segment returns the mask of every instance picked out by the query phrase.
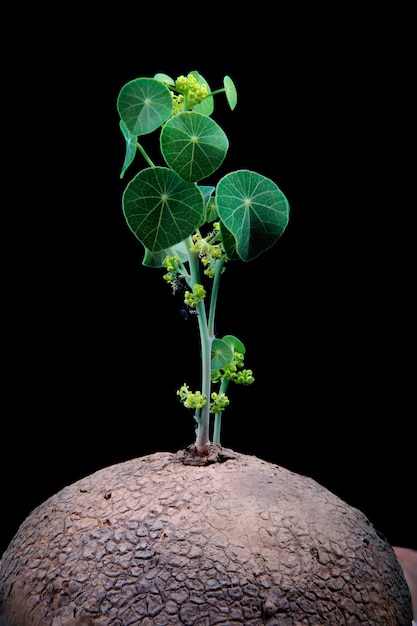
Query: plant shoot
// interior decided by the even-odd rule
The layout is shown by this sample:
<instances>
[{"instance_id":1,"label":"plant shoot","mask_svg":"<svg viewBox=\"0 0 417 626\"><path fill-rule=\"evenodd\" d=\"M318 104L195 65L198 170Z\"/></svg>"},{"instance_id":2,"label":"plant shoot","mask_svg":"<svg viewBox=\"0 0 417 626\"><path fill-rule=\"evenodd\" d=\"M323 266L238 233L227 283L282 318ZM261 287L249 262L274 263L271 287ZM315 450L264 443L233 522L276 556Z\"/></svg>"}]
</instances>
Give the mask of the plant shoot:
<instances>
[{"instance_id":1,"label":"plant shoot","mask_svg":"<svg viewBox=\"0 0 417 626\"><path fill-rule=\"evenodd\" d=\"M191 409L196 423L195 448L199 455L207 454L210 444L221 446L221 418L229 403L227 392L230 381L245 386L254 382L253 371L245 368L245 345L234 335L215 337L215 320L220 281L229 261L249 262L273 246L283 233L288 223L289 205L285 195L273 181L258 173L245 169L230 172L222 177L215 186L204 183L222 164L230 147L227 135L212 117L215 97L224 94L232 112L237 104L237 91L231 78L225 75L222 87L212 91L207 82L196 70L173 80L169 75L158 73L152 78L142 77L129 81L120 90L117 101L121 130L127 148L120 175L122 179L139 152L142 166L126 186L122 199L122 210L128 226L144 247L143 266L163 269L163 277L173 291L183 294L184 306L197 321L201 351L201 388L193 391L185 382L176 392L184 407ZM161 163L155 164L140 142L142 136L156 132L158 137Z\"/></svg>"}]
</instances>

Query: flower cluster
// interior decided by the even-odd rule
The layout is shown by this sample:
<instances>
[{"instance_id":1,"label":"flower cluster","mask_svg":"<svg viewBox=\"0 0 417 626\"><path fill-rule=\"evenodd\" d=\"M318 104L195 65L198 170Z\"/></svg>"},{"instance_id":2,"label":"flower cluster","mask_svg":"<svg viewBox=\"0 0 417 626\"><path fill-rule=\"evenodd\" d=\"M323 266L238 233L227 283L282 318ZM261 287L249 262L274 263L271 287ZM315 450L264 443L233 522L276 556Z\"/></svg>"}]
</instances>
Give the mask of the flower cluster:
<instances>
[{"instance_id":1,"label":"flower cluster","mask_svg":"<svg viewBox=\"0 0 417 626\"><path fill-rule=\"evenodd\" d=\"M199 391L191 392L187 384L183 384L177 392L177 394L185 407L197 410L203 408L206 403L206 396ZM211 395L210 412L215 414L223 411L229 404L229 400L225 393L219 393L213 392Z\"/></svg>"},{"instance_id":2,"label":"flower cluster","mask_svg":"<svg viewBox=\"0 0 417 626\"><path fill-rule=\"evenodd\" d=\"M220 226L218 222L213 224L213 231L206 237L204 239L198 231L192 236L193 244L190 251L198 253L200 259L204 268L204 274L210 277L213 277L215 273L215 262L218 260L226 260L226 254L223 248L220 236Z\"/></svg>"},{"instance_id":3,"label":"flower cluster","mask_svg":"<svg viewBox=\"0 0 417 626\"><path fill-rule=\"evenodd\" d=\"M214 391L211 395L212 401L210 405L210 412L214 414L220 413L228 406L230 402L226 394L222 392L218 394Z\"/></svg>"},{"instance_id":4,"label":"flower cluster","mask_svg":"<svg viewBox=\"0 0 417 626\"><path fill-rule=\"evenodd\" d=\"M184 101L184 97L183 94L178 94L174 93L171 89L171 94L173 101L173 115L175 115L183 111L184 109L183 105Z\"/></svg>"},{"instance_id":5,"label":"flower cluster","mask_svg":"<svg viewBox=\"0 0 417 626\"><path fill-rule=\"evenodd\" d=\"M166 256L163 260L163 265L165 265L167 269L167 273L163 275L163 279L169 282L176 282L179 269L179 261L178 257L172 256L173 257Z\"/></svg>"},{"instance_id":6,"label":"flower cluster","mask_svg":"<svg viewBox=\"0 0 417 626\"><path fill-rule=\"evenodd\" d=\"M227 366L221 369L211 370L211 378L212 382L217 382L222 379L231 380L238 384L244 385L246 386L253 383L255 379L253 375L253 371L250 369L243 369L244 359L244 355L235 350L232 362Z\"/></svg>"},{"instance_id":7,"label":"flower cluster","mask_svg":"<svg viewBox=\"0 0 417 626\"><path fill-rule=\"evenodd\" d=\"M204 285L198 284L193 285L193 291L191 292L187 290L184 295L184 301L187 306L194 308L203 300L206 295L206 291L203 286Z\"/></svg>"},{"instance_id":8,"label":"flower cluster","mask_svg":"<svg viewBox=\"0 0 417 626\"><path fill-rule=\"evenodd\" d=\"M180 75L175 82L175 89L181 94L176 98L177 102L181 104L185 101L186 103L186 108L191 108L200 103L203 99L207 97L208 93L207 85L203 83L199 83L197 77L191 73L186 76ZM175 105L175 97L174 99L174 107Z\"/></svg>"},{"instance_id":9,"label":"flower cluster","mask_svg":"<svg viewBox=\"0 0 417 626\"><path fill-rule=\"evenodd\" d=\"M182 278L187 278L188 274L184 270L184 269L177 256L167 256L163 259L162 263L167 269L167 273L163 274L163 279L171 284L172 292L176 293L182 286L180 282Z\"/></svg>"},{"instance_id":10,"label":"flower cluster","mask_svg":"<svg viewBox=\"0 0 417 626\"><path fill-rule=\"evenodd\" d=\"M253 375L253 371L250 369L242 369L241 371L237 372L236 377L234 380L237 384L241 384L245 386L246 386L253 383L255 379Z\"/></svg>"},{"instance_id":11,"label":"flower cluster","mask_svg":"<svg viewBox=\"0 0 417 626\"><path fill-rule=\"evenodd\" d=\"M180 398L186 408L197 409L201 409L206 403L206 396L199 391L193 392L190 391L188 385L183 384L177 392L177 394Z\"/></svg>"}]
</instances>

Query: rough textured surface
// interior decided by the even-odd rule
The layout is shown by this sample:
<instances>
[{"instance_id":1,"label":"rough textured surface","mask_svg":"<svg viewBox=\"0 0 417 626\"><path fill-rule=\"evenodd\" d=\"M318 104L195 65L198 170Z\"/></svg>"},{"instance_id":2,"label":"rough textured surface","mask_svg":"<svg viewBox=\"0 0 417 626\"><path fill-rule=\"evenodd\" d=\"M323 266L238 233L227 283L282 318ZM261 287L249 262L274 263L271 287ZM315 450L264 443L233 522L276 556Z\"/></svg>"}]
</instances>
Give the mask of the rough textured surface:
<instances>
[{"instance_id":1,"label":"rough textured surface","mask_svg":"<svg viewBox=\"0 0 417 626\"><path fill-rule=\"evenodd\" d=\"M178 454L156 453L105 468L61 490L35 509L24 521L0 561L0 626L158 626L178 625L278 626L325 625L410 626L412 618L409 590L391 546L377 532L364 515L309 478L249 455L225 454L223 461L200 467L184 464Z\"/></svg>"}]
</instances>

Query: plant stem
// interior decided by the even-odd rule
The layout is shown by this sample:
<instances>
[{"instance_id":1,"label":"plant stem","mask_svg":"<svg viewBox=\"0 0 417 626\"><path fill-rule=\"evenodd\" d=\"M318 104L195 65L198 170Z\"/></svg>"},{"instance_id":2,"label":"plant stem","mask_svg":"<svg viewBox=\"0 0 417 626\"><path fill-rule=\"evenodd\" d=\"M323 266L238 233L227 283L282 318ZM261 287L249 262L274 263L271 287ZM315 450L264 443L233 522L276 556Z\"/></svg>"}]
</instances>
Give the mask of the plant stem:
<instances>
[{"instance_id":1,"label":"plant stem","mask_svg":"<svg viewBox=\"0 0 417 626\"><path fill-rule=\"evenodd\" d=\"M215 413L215 417L213 433L213 445L221 445L220 437L221 429L222 413L224 412ZM227 388L230 380L223 377L221 381L221 385L219 390L219 394L226 393Z\"/></svg>"},{"instance_id":2,"label":"plant stem","mask_svg":"<svg viewBox=\"0 0 417 626\"><path fill-rule=\"evenodd\" d=\"M154 163L152 161L142 146L137 142L137 148L138 148L142 155L150 166L151 167L155 167Z\"/></svg>"},{"instance_id":3,"label":"plant stem","mask_svg":"<svg viewBox=\"0 0 417 626\"><path fill-rule=\"evenodd\" d=\"M206 403L195 417L197 423L196 438L196 448L199 454L203 455L207 453L210 443L209 430L210 432L210 409L211 387L211 349L213 338L209 334L208 329L207 318L204 299L196 307L197 313L201 346L201 371L202 393L206 398ZM191 285L200 284L200 270L198 253L189 251L193 243L191 236L186 240L187 246L189 263L191 278Z\"/></svg>"},{"instance_id":4,"label":"plant stem","mask_svg":"<svg viewBox=\"0 0 417 626\"><path fill-rule=\"evenodd\" d=\"M221 274L224 264L224 260L217 260L215 267L215 273L210 298L209 315L208 320L204 299L196 307L198 320L201 348L201 379L202 393L206 399L206 403L194 416L197 424L196 435L196 450L201 455L207 454L210 443L210 412L211 390L211 356L212 344L215 337L214 328L215 314ZM192 290L196 284L200 284L200 264L198 252L191 252L193 242L190 236L186 241L191 279L189 285ZM221 413L216 413L213 437L213 442L220 445ZM227 389L228 380L222 379L221 389Z\"/></svg>"},{"instance_id":5,"label":"plant stem","mask_svg":"<svg viewBox=\"0 0 417 626\"><path fill-rule=\"evenodd\" d=\"M220 278L224 264L223 260L220 259L216 261L215 268L215 273L213 281L210 304L209 312L208 329L209 335L214 339L215 335L215 331L214 327L215 317L219 287Z\"/></svg>"},{"instance_id":6,"label":"plant stem","mask_svg":"<svg viewBox=\"0 0 417 626\"><path fill-rule=\"evenodd\" d=\"M206 97L212 96L226 91L225 88L220 88L216 90L209 93L208 93Z\"/></svg>"},{"instance_id":7,"label":"plant stem","mask_svg":"<svg viewBox=\"0 0 417 626\"><path fill-rule=\"evenodd\" d=\"M220 440L221 424L222 416L222 412L220 412L215 414L214 428L213 431L213 444L216 445L220 446L221 445Z\"/></svg>"},{"instance_id":8,"label":"plant stem","mask_svg":"<svg viewBox=\"0 0 417 626\"><path fill-rule=\"evenodd\" d=\"M216 263L212 289L209 313L208 330L210 336L214 339L215 335L214 322L215 324L215 317L219 285L221 275L224 264L223 260L219 259ZM215 417L213 433L213 445L220 445L221 420L222 416L222 412L215 414ZM222 387L224 383L224 378L222 381ZM227 380L225 387L227 387Z\"/></svg>"}]
</instances>

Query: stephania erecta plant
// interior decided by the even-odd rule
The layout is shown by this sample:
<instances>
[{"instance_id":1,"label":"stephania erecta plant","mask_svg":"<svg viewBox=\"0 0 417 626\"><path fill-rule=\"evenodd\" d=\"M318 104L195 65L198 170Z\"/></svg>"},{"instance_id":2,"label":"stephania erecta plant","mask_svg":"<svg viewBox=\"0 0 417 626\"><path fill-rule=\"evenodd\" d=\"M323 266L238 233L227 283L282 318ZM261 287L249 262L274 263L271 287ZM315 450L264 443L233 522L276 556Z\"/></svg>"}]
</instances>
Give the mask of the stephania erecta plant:
<instances>
[{"instance_id":1,"label":"stephania erecta plant","mask_svg":"<svg viewBox=\"0 0 417 626\"><path fill-rule=\"evenodd\" d=\"M121 129L126 145L125 159L121 171L121 179L140 152L142 167L130 181L123 192L122 205L127 225L144 247L143 265L164 270L163 278L171 285L172 291L182 293L184 309L190 317L197 319L201 352L201 388L193 391L185 382L176 393L185 407L192 410L196 424L195 450L200 455L206 455L211 444L221 446L221 416L229 404L227 389L231 382L245 386L254 382L253 371L245 367L245 345L234 335L215 337L215 320L220 281L228 263L235 261L249 262L274 245L284 232L289 220L289 202L275 182L259 173L245 169L229 172L214 185L204 183L222 165L229 147L228 136L212 117L215 97L223 93L232 111L237 103L237 90L230 76L224 76L223 87L212 91L206 80L195 70L174 80L169 75L159 73L152 77L140 77L125 84L120 91L117 101ZM141 137L155 132L161 156L161 163L155 164L140 142Z\"/></svg>"}]
</instances>

